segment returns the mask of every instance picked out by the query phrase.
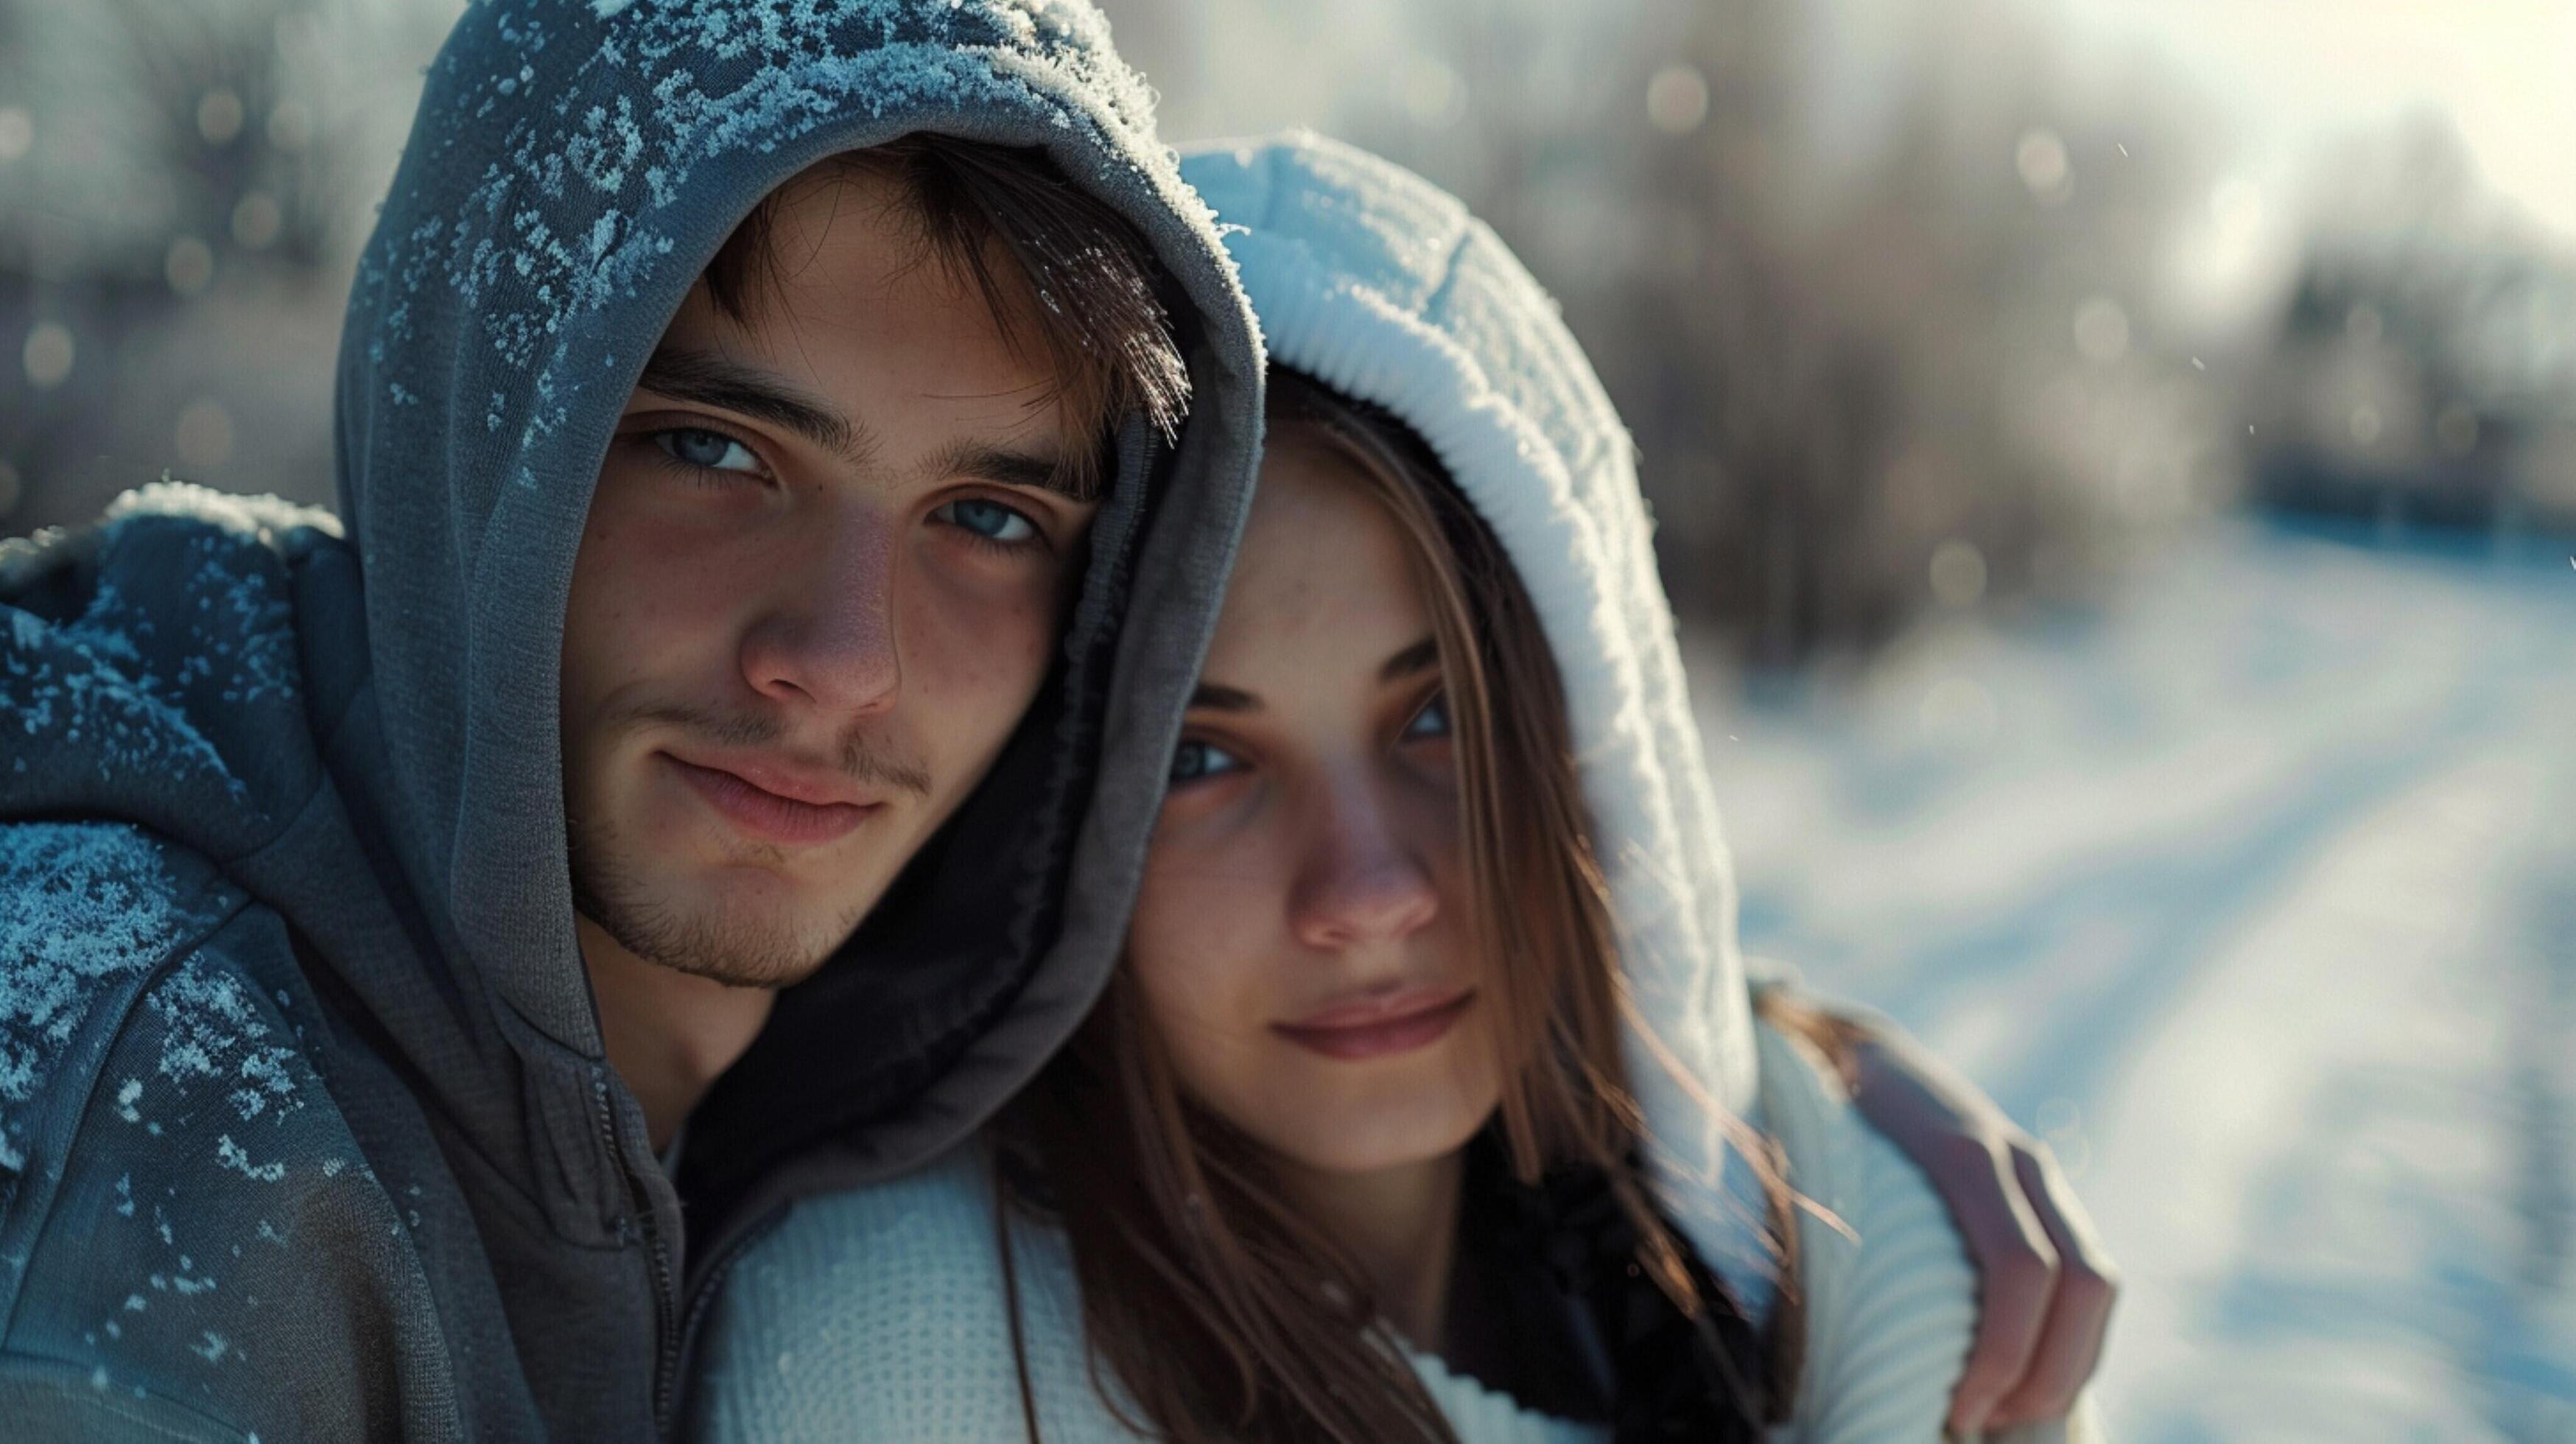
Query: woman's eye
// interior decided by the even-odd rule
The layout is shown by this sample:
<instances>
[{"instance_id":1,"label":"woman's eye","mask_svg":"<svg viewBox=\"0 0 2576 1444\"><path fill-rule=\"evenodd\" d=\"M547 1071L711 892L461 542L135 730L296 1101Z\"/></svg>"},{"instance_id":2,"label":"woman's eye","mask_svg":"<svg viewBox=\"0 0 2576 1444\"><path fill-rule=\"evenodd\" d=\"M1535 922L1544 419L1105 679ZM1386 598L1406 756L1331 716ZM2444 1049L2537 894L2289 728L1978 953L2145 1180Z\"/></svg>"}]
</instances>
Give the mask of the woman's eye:
<instances>
[{"instance_id":1,"label":"woman's eye","mask_svg":"<svg viewBox=\"0 0 2576 1444\"><path fill-rule=\"evenodd\" d=\"M1414 715L1405 726L1402 735L1407 740L1446 737L1451 733L1445 694L1435 694Z\"/></svg>"},{"instance_id":2,"label":"woman's eye","mask_svg":"<svg viewBox=\"0 0 2576 1444\"><path fill-rule=\"evenodd\" d=\"M934 515L984 540L1005 544L1014 544L1034 540L1038 534L1035 524L1022 512L992 500L969 498L946 503Z\"/></svg>"},{"instance_id":3,"label":"woman's eye","mask_svg":"<svg viewBox=\"0 0 2576 1444\"><path fill-rule=\"evenodd\" d=\"M1239 759L1205 741L1185 739L1176 748L1168 779L1175 784L1197 781L1237 770L1243 765Z\"/></svg>"},{"instance_id":4,"label":"woman's eye","mask_svg":"<svg viewBox=\"0 0 2576 1444\"><path fill-rule=\"evenodd\" d=\"M759 473L762 464L747 446L722 433L698 428L680 428L655 432L652 438L664 453L682 464L700 469Z\"/></svg>"}]
</instances>

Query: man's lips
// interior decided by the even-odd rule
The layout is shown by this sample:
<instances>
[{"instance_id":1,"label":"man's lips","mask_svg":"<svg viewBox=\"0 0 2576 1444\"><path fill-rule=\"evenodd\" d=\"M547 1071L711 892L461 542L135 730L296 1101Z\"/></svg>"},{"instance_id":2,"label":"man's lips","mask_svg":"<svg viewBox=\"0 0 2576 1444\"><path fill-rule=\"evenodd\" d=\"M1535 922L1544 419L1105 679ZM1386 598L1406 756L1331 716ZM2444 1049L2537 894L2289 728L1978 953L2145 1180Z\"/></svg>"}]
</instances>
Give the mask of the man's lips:
<instances>
[{"instance_id":1,"label":"man's lips","mask_svg":"<svg viewBox=\"0 0 2576 1444\"><path fill-rule=\"evenodd\" d=\"M1423 1048L1442 1037L1473 1005L1476 993L1470 988L1420 988L1328 1007L1290 1023L1272 1023L1272 1031L1289 1041L1331 1058L1354 1060L1393 1056Z\"/></svg>"},{"instance_id":2,"label":"man's lips","mask_svg":"<svg viewBox=\"0 0 2576 1444\"><path fill-rule=\"evenodd\" d=\"M754 762L729 760L723 767L701 766L666 752L659 754L702 799L740 829L767 841L789 845L809 845L834 840L854 830L883 804L862 800L848 784Z\"/></svg>"}]
</instances>

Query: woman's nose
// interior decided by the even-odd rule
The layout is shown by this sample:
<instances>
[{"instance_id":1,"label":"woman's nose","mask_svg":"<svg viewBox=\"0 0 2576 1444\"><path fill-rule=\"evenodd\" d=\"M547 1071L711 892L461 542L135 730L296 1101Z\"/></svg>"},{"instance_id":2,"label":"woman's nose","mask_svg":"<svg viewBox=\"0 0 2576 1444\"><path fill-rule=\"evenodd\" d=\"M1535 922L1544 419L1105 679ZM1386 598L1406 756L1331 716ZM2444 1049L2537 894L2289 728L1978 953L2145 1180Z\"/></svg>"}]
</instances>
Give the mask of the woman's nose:
<instances>
[{"instance_id":1,"label":"woman's nose","mask_svg":"<svg viewBox=\"0 0 2576 1444\"><path fill-rule=\"evenodd\" d=\"M900 586L894 525L884 517L863 515L844 519L807 539L810 554L805 565L780 568L775 603L752 624L741 645L741 669L753 690L786 703L815 706L841 716L871 714L889 709L900 691L901 673L897 618Z\"/></svg>"},{"instance_id":2,"label":"woman's nose","mask_svg":"<svg viewBox=\"0 0 2576 1444\"><path fill-rule=\"evenodd\" d=\"M1312 837L1310 853L1290 899L1292 932L1309 947L1337 950L1400 940L1428 924L1436 916L1440 902L1434 880L1389 800L1369 789L1353 787L1331 800Z\"/></svg>"}]
</instances>

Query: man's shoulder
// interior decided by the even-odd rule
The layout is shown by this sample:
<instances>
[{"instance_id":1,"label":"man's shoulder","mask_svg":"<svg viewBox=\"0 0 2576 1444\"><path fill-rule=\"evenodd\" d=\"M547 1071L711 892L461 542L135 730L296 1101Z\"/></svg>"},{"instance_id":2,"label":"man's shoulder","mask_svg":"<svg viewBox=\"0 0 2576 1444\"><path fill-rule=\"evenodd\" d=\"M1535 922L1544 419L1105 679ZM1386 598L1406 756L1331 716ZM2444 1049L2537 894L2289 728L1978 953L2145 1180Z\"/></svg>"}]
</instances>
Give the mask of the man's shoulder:
<instances>
[{"instance_id":1,"label":"man's shoulder","mask_svg":"<svg viewBox=\"0 0 2576 1444\"><path fill-rule=\"evenodd\" d=\"M376 1175L333 1095L314 1046L326 1024L298 968L284 920L223 882L203 861L130 825L90 822L0 824L0 1160L0 1374L43 1393L19 1374L65 1369L125 1398L172 1401L236 1423L281 1418L264 1402L279 1380L344 1378L310 1398L313 1425L346 1425L349 1408L382 1394L386 1348L431 1357L437 1328L400 1196Z\"/></svg>"},{"instance_id":2,"label":"man's shoulder","mask_svg":"<svg viewBox=\"0 0 2576 1444\"><path fill-rule=\"evenodd\" d=\"M290 564L317 548L342 544L343 529L333 513L271 495L236 494L166 478L120 493L93 523L44 529L32 535L0 540L0 586L20 585L52 567L88 561L135 538L176 531L257 544Z\"/></svg>"},{"instance_id":3,"label":"man's shoulder","mask_svg":"<svg viewBox=\"0 0 2576 1444\"><path fill-rule=\"evenodd\" d=\"M247 901L201 857L131 824L108 821L21 820L0 824L0 1203L15 1195L10 1180L28 1170L28 1149L40 1146L50 1118L60 1113L64 1090L84 1091L155 974L203 942Z\"/></svg>"},{"instance_id":4,"label":"man's shoulder","mask_svg":"<svg viewBox=\"0 0 2576 1444\"><path fill-rule=\"evenodd\" d=\"M204 857L135 825L102 819L0 822L0 1240L6 1240L27 1208L79 1167L107 1157L187 1155L182 1167L280 1184L288 1174L260 1154L318 1146L342 1157L311 1180L332 1183L356 1159L344 1124L307 1042L323 1024L282 917L247 896Z\"/></svg>"},{"instance_id":5,"label":"man's shoulder","mask_svg":"<svg viewBox=\"0 0 2576 1444\"><path fill-rule=\"evenodd\" d=\"M202 622L257 625L266 620L259 599L228 594L247 581L282 581L314 558L352 556L334 515L272 496L235 495L167 479L121 494L94 522L0 539L0 599L56 626L86 623L82 638L118 659L157 640L176 643L155 613L203 612Z\"/></svg>"},{"instance_id":6,"label":"man's shoulder","mask_svg":"<svg viewBox=\"0 0 2576 1444\"><path fill-rule=\"evenodd\" d=\"M135 818L227 858L253 851L306 801L321 777L314 731L342 715L365 671L358 567L327 516L265 498L234 498L172 483L131 492L94 525L0 542L0 726L13 745L0 770L0 815Z\"/></svg>"}]
</instances>

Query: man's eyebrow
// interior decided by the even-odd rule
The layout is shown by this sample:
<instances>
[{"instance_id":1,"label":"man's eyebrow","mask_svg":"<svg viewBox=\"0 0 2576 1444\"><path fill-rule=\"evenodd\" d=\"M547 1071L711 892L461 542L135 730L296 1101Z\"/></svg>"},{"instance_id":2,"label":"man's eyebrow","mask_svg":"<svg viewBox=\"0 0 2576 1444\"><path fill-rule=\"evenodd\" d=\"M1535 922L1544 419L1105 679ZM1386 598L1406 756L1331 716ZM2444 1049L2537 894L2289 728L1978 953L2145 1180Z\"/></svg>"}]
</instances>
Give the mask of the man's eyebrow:
<instances>
[{"instance_id":1,"label":"man's eyebrow","mask_svg":"<svg viewBox=\"0 0 2576 1444\"><path fill-rule=\"evenodd\" d=\"M1066 478L1064 463L1052 455L975 442L962 442L942 455L934 471L943 476L970 476L998 484L1049 492L1075 504L1088 505L1101 500L1098 486L1075 485Z\"/></svg>"},{"instance_id":2,"label":"man's eyebrow","mask_svg":"<svg viewBox=\"0 0 2576 1444\"><path fill-rule=\"evenodd\" d=\"M1223 685L1202 682L1196 687L1187 706L1194 711L1201 708L1231 712L1260 711L1262 703L1253 694Z\"/></svg>"},{"instance_id":3,"label":"man's eyebrow","mask_svg":"<svg viewBox=\"0 0 2576 1444\"><path fill-rule=\"evenodd\" d=\"M1381 683L1390 683L1436 668L1440 661L1436 638L1424 638L1392 656L1382 667L1380 677Z\"/></svg>"},{"instance_id":4,"label":"man's eyebrow","mask_svg":"<svg viewBox=\"0 0 2576 1444\"><path fill-rule=\"evenodd\" d=\"M708 352L664 346L645 363L638 388L676 399L726 410L779 425L850 461L863 461L869 448L864 434L845 417L809 395L760 370Z\"/></svg>"}]
</instances>

